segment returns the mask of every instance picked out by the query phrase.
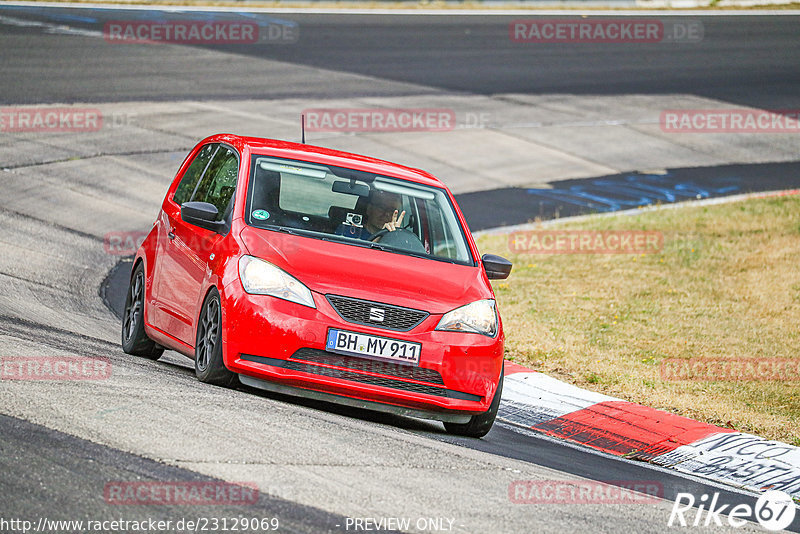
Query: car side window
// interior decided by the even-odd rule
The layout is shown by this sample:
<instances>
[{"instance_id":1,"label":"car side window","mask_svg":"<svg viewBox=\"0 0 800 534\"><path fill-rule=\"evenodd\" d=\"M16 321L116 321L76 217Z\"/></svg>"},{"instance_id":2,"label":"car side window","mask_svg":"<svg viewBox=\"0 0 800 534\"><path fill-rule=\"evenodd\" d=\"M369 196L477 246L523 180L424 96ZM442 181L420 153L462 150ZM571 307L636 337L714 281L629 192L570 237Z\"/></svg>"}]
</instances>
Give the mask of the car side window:
<instances>
[{"instance_id":1,"label":"car side window","mask_svg":"<svg viewBox=\"0 0 800 534\"><path fill-rule=\"evenodd\" d=\"M197 186L200 179L219 145L215 143L204 146L196 155L192 162L186 170L179 184L173 197L173 201L180 205L190 200Z\"/></svg>"},{"instance_id":2,"label":"car side window","mask_svg":"<svg viewBox=\"0 0 800 534\"><path fill-rule=\"evenodd\" d=\"M222 220L225 216L235 190L238 176L238 158L234 151L224 146L220 146L213 158L191 198L192 201L198 201L210 203L217 207L218 213L217 220Z\"/></svg>"}]
</instances>

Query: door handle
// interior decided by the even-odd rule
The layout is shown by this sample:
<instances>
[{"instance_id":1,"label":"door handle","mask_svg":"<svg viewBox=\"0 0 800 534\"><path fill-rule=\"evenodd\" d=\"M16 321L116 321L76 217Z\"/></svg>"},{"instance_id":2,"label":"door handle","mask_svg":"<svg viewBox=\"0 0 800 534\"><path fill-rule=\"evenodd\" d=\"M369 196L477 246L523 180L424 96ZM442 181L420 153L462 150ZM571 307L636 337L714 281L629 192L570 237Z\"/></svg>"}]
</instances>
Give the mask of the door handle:
<instances>
[{"instance_id":1,"label":"door handle","mask_svg":"<svg viewBox=\"0 0 800 534\"><path fill-rule=\"evenodd\" d=\"M172 240L176 237L173 231L171 229L168 233L168 237L171 241Z\"/></svg>"}]
</instances>

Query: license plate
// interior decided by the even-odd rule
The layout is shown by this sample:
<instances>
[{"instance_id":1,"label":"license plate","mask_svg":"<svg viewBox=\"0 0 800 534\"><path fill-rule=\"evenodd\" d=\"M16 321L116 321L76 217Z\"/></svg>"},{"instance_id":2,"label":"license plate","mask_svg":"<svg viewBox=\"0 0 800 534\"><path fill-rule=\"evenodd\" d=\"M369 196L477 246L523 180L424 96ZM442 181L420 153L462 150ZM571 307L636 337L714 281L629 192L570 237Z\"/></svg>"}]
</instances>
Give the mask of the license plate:
<instances>
[{"instance_id":1,"label":"license plate","mask_svg":"<svg viewBox=\"0 0 800 534\"><path fill-rule=\"evenodd\" d=\"M327 338L326 349L332 352L375 359L386 360L413 365L418 365L420 360L421 344L359 333L333 329L329 329Z\"/></svg>"}]
</instances>

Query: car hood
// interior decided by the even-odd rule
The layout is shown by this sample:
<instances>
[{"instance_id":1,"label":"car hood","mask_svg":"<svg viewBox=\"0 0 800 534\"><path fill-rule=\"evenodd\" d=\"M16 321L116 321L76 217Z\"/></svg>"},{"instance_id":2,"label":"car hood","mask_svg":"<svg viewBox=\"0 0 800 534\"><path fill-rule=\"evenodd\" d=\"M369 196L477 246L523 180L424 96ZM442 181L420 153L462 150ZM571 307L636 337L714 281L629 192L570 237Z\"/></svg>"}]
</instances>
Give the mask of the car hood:
<instances>
[{"instance_id":1,"label":"car hood","mask_svg":"<svg viewBox=\"0 0 800 534\"><path fill-rule=\"evenodd\" d=\"M318 293L341 295L419 309L440 314L476 300L494 298L490 287L479 267L453 264L446 262L409 256L309 237L255 228L247 226L239 233L243 243L251 255L267 260L284 270Z\"/></svg>"}]
</instances>

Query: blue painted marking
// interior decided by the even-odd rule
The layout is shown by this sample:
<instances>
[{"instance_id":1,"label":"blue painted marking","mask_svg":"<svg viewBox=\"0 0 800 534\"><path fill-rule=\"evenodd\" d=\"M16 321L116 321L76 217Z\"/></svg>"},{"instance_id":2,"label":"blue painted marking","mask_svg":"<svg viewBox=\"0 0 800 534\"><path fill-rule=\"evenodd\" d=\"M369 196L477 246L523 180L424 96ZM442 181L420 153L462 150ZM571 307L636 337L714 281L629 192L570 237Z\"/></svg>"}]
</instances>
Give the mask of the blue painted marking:
<instances>
[{"instance_id":1,"label":"blue painted marking","mask_svg":"<svg viewBox=\"0 0 800 534\"><path fill-rule=\"evenodd\" d=\"M592 202L584 196L579 193L571 192L567 190L553 189L528 189L528 193L546 198L601 211L612 211L615 209L619 209L618 205L609 199L602 203L598 203Z\"/></svg>"},{"instance_id":2,"label":"blue painted marking","mask_svg":"<svg viewBox=\"0 0 800 534\"><path fill-rule=\"evenodd\" d=\"M623 189L615 192L615 200L629 206L633 206L648 205L654 202L652 199L638 191L628 191ZM607 188L600 186L596 186L592 183L587 186L574 186L572 188L579 187L588 192L592 192L598 196L606 198L603 194L607 191ZM617 197L625 197L632 200L622 200Z\"/></svg>"},{"instance_id":3,"label":"blue painted marking","mask_svg":"<svg viewBox=\"0 0 800 534\"><path fill-rule=\"evenodd\" d=\"M671 173L661 175L628 175L624 177L592 180L589 184L572 186L568 189L528 189L527 193L554 201L570 204L601 212L616 211L624 208L648 205L661 201L674 202L682 199L703 198L731 193L740 189L738 178L734 177L717 180L718 187L701 186L692 182L676 182Z\"/></svg>"},{"instance_id":4,"label":"blue painted marking","mask_svg":"<svg viewBox=\"0 0 800 534\"><path fill-rule=\"evenodd\" d=\"M81 16L64 14L55 14L45 13L45 15L52 19L66 21L77 22L92 23L96 23L97 19L89 17L85 17Z\"/></svg>"},{"instance_id":5,"label":"blue painted marking","mask_svg":"<svg viewBox=\"0 0 800 534\"><path fill-rule=\"evenodd\" d=\"M570 192L581 192L584 197L589 199L593 199L599 202L609 202L609 198L592 192L590 188L588 192L584 186L574 186L570 188ZM651 203L646 197L639 196L632 200L627 200L618 198L614 198L613 201L615 205L622 206L637 207L643 203ZM627 196L626 194L621 196Z\"/></svg>"},{"instance_id":6,"label":"blue painted marking","mask_svg":"<svg viewBox=\"0 0 800 534\"><path fill-rule=\"evenodd\" d=\"M646 184L630 181L627 184L621 185L611 181L599 180L593 182L595 183L612 187L610 188L620 187L627 188L649 193L655 198L669 202L673 202L676 200L676 196L671 188L650 186Z\"/></svg>"},{"instance_id":7,"label":"blue painted marking","mask_svg":"<svg viewBox=\"0 0 800 534\"><path fill-rule=\"evenodd\" d=\"M326 349L334 349L336 346L338 330L329 330L326 345Z\"/></svg>"},{"instance_id":8,"label":"blue painted marking","mask_svg":"<svg viewBox=\"0 0 800 534\"><path fill-rule=\"evenodd\" d=\"M615 182L602 180L597 180L592 183L601 186L610 193L617 193L622 194L634 192L640 195L646 196L652 201L659 201L674 202L676 198L670 191L665 191L659 188L654 188L643 186L637 186L632 184L628 185L622 185Z\"/></svg>"}]
</instances>

